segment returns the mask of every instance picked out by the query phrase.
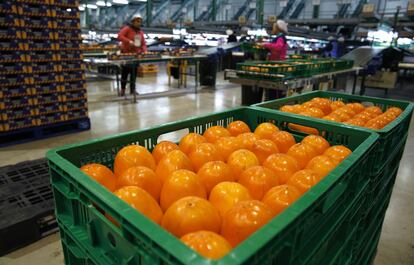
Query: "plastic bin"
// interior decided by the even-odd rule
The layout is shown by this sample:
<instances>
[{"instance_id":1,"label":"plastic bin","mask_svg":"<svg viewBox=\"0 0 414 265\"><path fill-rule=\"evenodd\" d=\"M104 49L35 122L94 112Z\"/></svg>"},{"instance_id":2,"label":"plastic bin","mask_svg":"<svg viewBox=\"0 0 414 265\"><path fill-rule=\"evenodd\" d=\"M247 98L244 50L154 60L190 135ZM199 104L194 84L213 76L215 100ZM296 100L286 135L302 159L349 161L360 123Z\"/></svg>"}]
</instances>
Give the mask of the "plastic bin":
<instances>
[{"instance_id":1,"label":"plastic bin","mask_svg":"<svg viewBox=\"0 0 414 265\"><path fill-rule=\"evenodd\" d=\"M59 91L59 85L61 84L55 83L50 83L48 84L37 84L33 86L34 95L35 94L39 95L43 94L47 94L60 92Z\"/></svg>"},{"instance_id":2,"label":"plastic bin","mask_svg":"<svg viewBox=\"0 0 414 265\"><path fill-rule=\"evenodd\" d=\"M27 28L25 31L25 36L27 39L44 40L51 40L54 38L54 34L52 30L53 29L35 28Z\"/></svg>"},{"instance_id":3,"label":"plastic bin","mask_svg":"<svg viewBox=\"0 0 414 265\"><path fill-rule=\"evenodd\" d=\"M75 81L80 81L85 80L85 76L83 72L83 71L81 72L62 72L60 77L60 81L64 82Z\"/></svg>"},{"instance_id":4,"label":"plastic bin","mask_svg":"<svg viewBox=\"0 0 414 265\"><path fill-rule=\"evenodd\" d=\"M85 70L85 66L83 62L84 61L67 61L65 62L61 62L59 66L60 71L66 72L69 71L83 71Z\"/></svg>"},{"instance_id":5,"label":"plastic bin","mask_svg":"<svg viewBox=\"0 0 414 265\"><path fill-rule=\"evenodd\" d=\"M70 40L62 39L64 40L60 40L56 42L55 41L54 49L57 50L61 51L70 50L79 50L80 48L80 41L78 40Z\"/></svg>"},{"instance_id":6,"label":"plastic bin","mask_svg":"<svg viewBox=\"0 0 414 265\"><path fill-rule=\"evenodd\" d=\"M12 86L27 85L32 84L32 78L30 78L30 76L25 74L9 73L0 73L0 83L2 87Z\"/></svg>"},{"instance_id":7,"label":"plastic bin","mask_svg":"<svg viewBox=\"0 0 414 265\"><path fill-rule=\"evenodd\" d=\"M54 48L54 43L50 40L40 40L35 39L31 40L27 40L28 50L34 51L49 50L53 50Z\"/></svg>"},{"instance_id":8,"label":"plastic bin","mask_svg":"<svg viewBox=\"0 0 414 265\"><path fill-rule=\"evenodd\" d=\"M56 112L58 113L54 113L46 114L38 116L37 121L37 125L40 126L57 123L62 122L66 120L66 116L65 112Z\"/></svg>"},{"instance_id":9,"label":"plastic bin","mask_svg":"<svg viewBox=\"0 0 414 265\"><path fill-rule=\"evenodd\" d=\"M59 89L61 92L65 92L79 90L86 89L86 83L83 79L82 81L64 82L60 83L60 85Z\"/></svg>"},{"instance_id":10,"label":"plastic bin","mask_svg":"<svg viewBox=\"0 0 414 265\"><path fill-rule=\"evenodd\" d=\"M399 117L385 127L379 130L375 130L380 136L378 146L373 157L374 165L373 171L369 173L377 176L384 166L388 165L389 156L395 148L404 138L408 131L414 106L414 104L409 102L403 101L361 96L357 96L349 94L323 91L316 91L299 95L266 102L255 105L255 107L277 110L284 105L295 104L300 104L310 100L315 97L329 98L333 100L342 100L345 102L359 102L380 107L383 110L391 106L399 107L404 110ZM308 119L316 121L321 119L307 117ZM362 128L357 126L347 125L347 126L355 128ZM339 124L334 122L328 121L331 123Z\"/></svg>"},{"instance_id":11,"label":"plastic bin","mask_svg":"<svg viewBox=\"0 0 414 265\"><path fill-rule=\"evenodd\" d=\"M67 50L69 51L61 52L57 52L58 59L62 61L83 60L83 55L82 51L78 50Z\"/></svg>"},{"instance_id":12,"label":"plastic bin","mask_svg":"<svg viewBox=\"0 0 414 265\"><path fill-rule=\"evenodd\" d=\"M37 115L41 115L42 116L48 114L62 112L66 111L66 106L59 102L55 103L46 103L48 104L39 105L36 111L37 111Z\"/></svg>"},{"instance_id":13,"label":"plastic bin","mask_svg":"<svg viewBox=\"0 0 414 265\"><path fill-rule=\"evenodd\" d=\"M0 120L5 121L13 120L28 117L35 113L32 113L30 108L26 107L18 107L20 108L6 109L2 111L0 116Z\"/></svg>"},{"instance_id":14,"label":"plastic bin","mask_svg":"<svg viewBox=\"0 0 414 265\"><path fill-rule=\"evenodd\" d=\"M18 11L17 6L15 1L11 0L4 0L0 2L0 12L1 16L4 16L4 14L16 14L17 16Z\"/></svg>"},{"instance_id":15,"label":"plastic bin","mask_svg":"<svg viewBox=\"0 0 414 265\"><path fill-rule=\"evenodd\" d=\"M77 90L67 91L62 94L63 101L70 101L84 99L87 97L87 93L86 89L80 89L82 90Z\"/></svg>"},{"instance_id":16,"label":"plastic bin","mask_svg":"<svg viewBox=\"0 0 414 265\"><path fill-rule=\"evenodd\" d=\"M66 101L66 110L72 110L87 109L88 106L86 98L85 99L75 100L70 101Z\"/></svg>"},{"instance_id":17,"label":"plastic bin","mask_svg":"<svg viewBox=\"0 0 414 265\"><path fill-rule=\"evenodd\" d=\"M27 50L27 44L25 41L18 39L1 39L0 37L0 49L1 53L8 50Z\"/></svg>"},{"instance_id":18,"label":"plastic bin","mask_svg":"<svg viewBox=\"0 0 414 265\"><path fill-rule=\"evenodd\" d=\"M27 69L25 63L19 62L20 63L12 62L0 62L0 73L6 74L9 73L13 74L18 73L25 73Z\"/></svg>"},{"instance_id":19,"label":"plastic bin","mask_svg":"<svg viewBox=\"0 0 414 265\"><path fill-rule=\"evenodd\" d=\"M36 119L35 119L32 117L24 117L26 118L15 119L2 122L0 120L0 131L9 131L36 126Z\"/></svg>"},{"instance_id":20,"label":"plastic bin","mask_svg":"<svg viewBox=\"0 0 414 265\"><path fill-rule=\"evenodd\" d=\"M47 62L38 62L30 64L30 68L32 73L44 73L55 72L59 70L57 65L53 62L49 62L45 61Z\"/></svg>"},{"instance_id":21,"label":"plastic bin","mask_svg":"<svg viewBox=\"0 0 414 265\"><path fill-rule=\"evenodd\" d=\"M21 21L22 25L20 26L24 26L26 28L38 28L42 29L43 28L47 28L51 29L55 27L54 26L53 19L49 17L45 17L41 16L43 17L23 17L23 19Z\"/></svg>"},{"instance_id":22,"label":"plastic bin","mask_svg":"<svg viewBox=\"0 0 414 265\"><path fill-rule=\"evenodd\" d=\"M57 40L63 40L67 39L72 40L81 40L81 31L79 30L72 30L68 31L61 29L56 29L54 32L54 39Z\"/></svg>"},{"instance_id":23,"label":"plastic bin","mask_svg":"<svg viewBox=\"0 0 414 265\"><path fill-rule=\"evenodd\" d=\"M23 85L21 86L15 86L9 87L6 89L0 89L0 98L16 97L21 96L31 95L33 94L33 90L31 86L29 85Z\"/></svg>"},{"instance_id":24,"label":"plastic bin","mask_svg":"<svg viewBox=\"0 0 414 265\"><path fill-rule=\"evenodd\" d=\"M0 63L15 62L24 62L27 60L26 57L26 52L22 51L15 51L9 50L11 51L3 50L0 53Z\"/></svg>"},{"instance_id":25,"label":"plastic bin","mask_svg":"<svg viewBox=\"0 0 414 265\"><path fill-rule=\"evenodd\" d=\"M54 7L52 11L54 17L62 18L79 19L80 17L80 12L78 8L72 8L55 6Z\"/></svg>"},{"instance_id":26,"label":"plastic bin","mask_svg":"<svg viewBox=\"0 0 414 265\"><path fill-rule=\"evenodd\" d=\"M0 10L0 27L6 26L11 27L16 27L20 26L20 18L18 15L11 13L7 14L3 14Z\"/></svg>"},{"instance_id":27,"label":"plastic bin","mask_svg":"<svg viewBox=\"0 0 414 265\"><path fill-rule=\"evenodd\" d=\"M80 3L80 1L78 0L48 0L51 5L63 7L78 7Z\"/></svg>"},{"instance_id":28,"label":"plastic bin","mask_svg":"<svg viewBox=\"0 0 414 265\"><path fill-rule=\"evenodd\" d=\"M80 29L80 24L79 19L71 19L55 18L53 22L53 28L58 29Z\"/></svg>"},{"instance_id":29,"label":"plastic bin","mask_svg":"<svg viewBox=\"0 0 414 265\"><path fill-rule=\"evenodd\" d=\"M277 264L324 264L325 258L343 250L337 239L338 233L345 235L355 228L355 224L346 225L350 217L359 212L369 179L364 175L378 135L372 132L340 126L321 121L311 121L293 115L276 113L268 110L260 110L248 108L238 108L222 112L202 116L138 131L134 131L59 148L48 152L47 157L49 161L57 218L65 242L67 234L72 240L74 245L80 249L78 259L67 259L66 264L137 264ZM353 150L352 154L319 183L288 208L232 251L228 256L216 261L207 260L188 248L172 235L136 211L93 180L85 176L78 168L82 165L92 162L98 162L111 167L116 153L123 147L130 144L140 144L151 150L155 146L160 135L186 129L191 132L203 133L209 127L215 125L225 126L234 120L242 120L248 123L253 130L261 122L269 121L276 123L280 129L291 131L299 141L305 134L293 132L287 126L288 122L314 127L330 137L326 139L333 144L344 144ZM121 228L115 227L101 212L106 212L121 224Z\"/></svg>"},{"instance_id":30,"label":"plastic bin","mask_svg":"<svg viewBox=\"0 0 414 265\"><path fill-rule=\"evenodd\" d=\"M56 59L56 55L53 51L47 50L43 51L32 51L28 52L27 59L28 62L37 62L35 63L44 62L55 61Z\"/></svg>"},{"instance_id":31,"label":"plastic bin","mask_svg":"<svg viewBox=\"0 0 414 265\"><path fill-rule=\"evenodd\" d=\"M22 16L29 17L33 16L38 17L51 17L52 15L51 8L50 10L49 5L34 3L21 3L18 7L18 13Z\"/></svg>"},{"instance_id":32,"label":"plastic bin","mask_svg":"<svg viewBox=\"0 0 414 265\"><path fill-rule=\"evenodd\" d=\"M54 103L58 103L58 102L62 101L62 97L60 95L52 93L53 94L45 94L37 95L36 99L37 101L37 105L42 105Z\"/></svg>"},{"instance_id":33,"label":"plastic bin","mask_svg":"<svg viewBox=\"0 0 414 265\"><path fill-rule=\"evenodd\" d=\"M76 109L68 110L66 116L66 120L75 120L83 118L88 117L88 110L85 108L81 108L83 109Z\"/></svg>"},{"instance_id":34,"label":"plastic bin","mask_svg":"<svg viewBox=\"0 0 414 265\"><path fill-rule=\"evenodd\" d=\"M34 84L41 84L50 83L59 82L59 75L57 75L57 73L52 72L48 72L46 73L35 73L33 74Z\"/></svg>"}]
</instances>

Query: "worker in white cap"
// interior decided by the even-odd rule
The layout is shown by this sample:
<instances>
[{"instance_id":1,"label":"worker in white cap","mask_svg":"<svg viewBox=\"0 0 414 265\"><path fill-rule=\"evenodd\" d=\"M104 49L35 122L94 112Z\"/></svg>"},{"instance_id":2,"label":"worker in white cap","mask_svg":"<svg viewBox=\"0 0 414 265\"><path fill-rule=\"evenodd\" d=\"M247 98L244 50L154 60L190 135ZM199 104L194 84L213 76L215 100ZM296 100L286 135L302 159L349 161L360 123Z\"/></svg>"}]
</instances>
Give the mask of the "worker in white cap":
<instances>
[{"instance_id":1,"label":"worker in white cap","mask_svg":"<svg viewBox=\"0 0 414 265\"><path fill-rule=\"evenodd\" d=\"M237 42L237 38L233 30L231 29L227 29L226 32L227 36L228 34L227 43L236 42Z\"/></svg>"},{"instance_id":2,"label":"worker in white cap","mask_svg":"<svg viewBox=\"0 0 414 265\"><path fill-rule=\"evenodd\" d=\"M272 35L276 35L276 39L275 37L271 42L263 44L263 47L269 50L270 51L270 55L268 57L269 60L285 60L288 47L286 36L288 32L288 25L285 21L281 20L277 20L273 25L272 31Z\"/></svg>"},{"instance_id":3,"label":"worker in white cap","mask_svg":"<svg viewBox=\"0 0 414 265\"><path fill-rule=\"evenodd\" d=\"M121 53L137 53L135 54L145 53L147 50L144 33L141 29L142 20L142 16L139 14L135 14L129 22L122 28L118 34L118 38L121 43ZM129 65L124 65L121 70L121 95L124 96L125 92L128 76L132 71L136 71L137 65L133 66ZM135 84L135 79L130 81ZM135 92L131 89L131 94Z\"/></svg>"}]
</instances>

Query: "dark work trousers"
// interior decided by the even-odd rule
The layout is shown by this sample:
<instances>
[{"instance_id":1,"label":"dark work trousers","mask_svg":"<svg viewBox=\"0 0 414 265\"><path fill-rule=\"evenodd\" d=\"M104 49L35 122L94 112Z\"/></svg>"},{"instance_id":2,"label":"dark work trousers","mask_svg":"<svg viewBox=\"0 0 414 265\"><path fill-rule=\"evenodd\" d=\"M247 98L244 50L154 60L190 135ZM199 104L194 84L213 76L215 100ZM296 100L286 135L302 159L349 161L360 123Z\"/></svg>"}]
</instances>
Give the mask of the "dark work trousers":
<instances>
[{"instance_id":1,"label":"dark work trousers","mask_svg":"<svg viewBox=\"0 0 414 265\"><path fill-rule=\"evenodd\" d=\"M128 65L122 65L121 68L121 89L124 93L125 91L127 82L128 84L128 78L130 74L131 76L134 70L135 72L135 76L134 80L129 80L132 82L129 84L134 84L133 88L134 86L135 88L136 77L136 73L138 66L139 65L132 65L126 64ZM130 85L130 91L131 95L133 93L132 88Z\"/></svg>"}]
</instances>

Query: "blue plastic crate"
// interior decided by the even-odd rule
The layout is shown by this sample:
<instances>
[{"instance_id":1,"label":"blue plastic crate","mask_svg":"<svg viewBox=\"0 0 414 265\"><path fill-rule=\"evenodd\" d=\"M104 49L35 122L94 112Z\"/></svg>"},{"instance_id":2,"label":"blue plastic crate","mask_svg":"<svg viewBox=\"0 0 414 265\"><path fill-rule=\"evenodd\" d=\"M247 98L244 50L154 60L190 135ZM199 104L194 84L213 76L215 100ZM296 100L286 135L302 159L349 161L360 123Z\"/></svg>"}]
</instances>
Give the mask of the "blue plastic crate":
<instances>
[{"instance_id":1,"label":"blue plastic crate","mask_svg":"<svg viewBox=\"0 0 414 265\"><path fill-rule=\"evenodd\" d=\"M54 72L58 70L58 65L55 64L55 62L39 62L31 64L31 72L34 73L43 73Z\"/></svg>"},{"instance_id":2,"label":"blue plastic crate","mask_svg":"<svg viewBox=\"0 0 414 265\"><path fill-rule=\"evenodd\" d=\"M3 74L12 73L10 74L19 73L23 73L27 71L28 70L25 63L21 62L0 62L0 73L5 73Z\"/></svg>"},{"instance_id":3,"label":"blue plastic crate","mask_svg":"<svg viewBox=\"0 0 414 265\"><path fill-rule=\"evenodd\" d=\"M66 106L59 102L55 103L51 103L47 104L39 105L36 111L37 113L37 115L43 115L55 113L62 112L66 111Z\"/></svg>"},{"instance_id":4,"label":"blue plastic crate","mask_svg":"<svg viewBox=\"0 0 414 265\"><path fill-rule=\"evenodd\" d=\"M15 97L20 96L33 95L33 90L32 86L28 85L21 85L19 86L15 86L4 88L0 88L0 98Z\"/></svg>"},{"instance_id":5,"label":"blue plastic crate","mask_svg":"<svg viewBox=\"0 0 414 265\"><path fill-rule=\"evenodd\" d=\"M83 99L87 98L87 93L86 89L81 89L83 90L77 90L64 92L63 97L64 101L71 101Z\"/></svg>"},{"instance_id":6,"label":"blue plastic crate","mask_svg":"<svg viewBox=\"0 0 414 265\"><path fill-rule=\"evenodd\" d=\"M0 73L0 84L5 87L9 86L28 85L32 84L32 81L29 75L24 74L8 73Z\"/></svg>"},{"instance_id":7,"label":"blue plastic crate","mask_svg":"<svg viewBox=\"0 0 414 265\"><path fill-rule=\"evenodd\" d=\"M35 4L48 5L50 4L50 0L17 0L17 2L22 3L28 3Z\"/></svg>"},{"instance_id":8,"label":"blue plastic crate","mask_svg":"<svg viewBox=\"0 0 414 265\"><path fill-rule=\"evenodd\" d=\"M0 38L14 39L15 38L20 39L24 38L22 31L21 32L20 28L13 26L12 27L4 25L0 25Z\"/></svg>"},{"instance_id":9,"label":"blue plastic crate","mask_svg":"<svg viewBox=\"0 0 414 265\"><path fill-rule=\"evenodd\" d=\"M80 23L79 19L67 19L57 18L52 22L54 22L53 24L55 29L80 29Z\"/></svg>"},{"instance_id":10,"label":"blue plastic crate","mask_svg":"<svg viewBox=\"0 0 414 265\"><path fill-rule=\"evenodd\" d=\"M54 46L54 45L53 41L49 40L27 40L28 50L32 51L45 50L53 50Z\"/></svg>"},{"instance_id":11,"label":"blue plastic crate","mask_svg":"<svg viewBox=\"0 0 414 265\"><path fill-rule=\"evenodd\" d=\"M86 81L84 80L80 80L82 81L64 82L60 83L60 90L61 92L65 92L79 90L86 89Z\"/></svg>"},{"instance_id":12,"label":"blue plastic crate","mask_svg":"<svg viewBox=\"0 0 414 265\"><path fill-rule=\"evenodd\" d=\"M17 4L16 6L16 1L12 0L4 0L0 1L0 12L2 17L3 15L4 14L16 14L18 13Z\"/></svg>"},{"instance_id":13,"label":"blue plastic crate","mask_svg":"<svg viewBox=\"0 0 414 265\"><path fill-rule=\"evenodd\" d=\"M1 14L0 17L0 26L12 26L10 27L16 26L20 26L20 19L19 15L11 13L7 13L9 14Z\"/></svg>"},{"instance_id":14,"label":"blue plastic crate","mask_svg":"<svg viewBox=\"0 0 414 265\"><path fill-rule=\"evenodd\" d=\"M54 27L53 18L47 17L24 17L21 21L22 25L20 26L24 26L26 28L48 28L52 29Z\"/></svg>"},{"instance_id":15,"label":"blue plastic crate","mask_svg":"<svg viewBox=\"0 0 414 265\"><path fill-rule=\"evenodd\" d=\"M36 114L30 107L24 106L26 107L22 107L11 109L6 109L2 110L0 117L0 120L5 121L20 119L22 118L29 117Z\"/></svg>"},{"instance_id":16,"label":"blue plastic crate","mask_svg":"<svg viewBox=\"0 0 414 265\"><path fill-rule=\"evenodd\" d=\"M67 61L65 62L61 62L60 65L60 71L65 71L63 72L70 71L81 71L85 70L85 66L83 62L84 61Z\"/></svg>"},{"instance_id":17,"label":"blue plastic crate","mask_svg":"<svg viewBox=\"0 0 414 265\"><path fill-rule=\"evenodd\" d=\"M30 62L43 62L54 61L56 57L55 53L52 51L47 50L45 51L29 51L27 54L27 61Z\"/></svg>"},{"instance_id":18,"label":"blue plastic crate","mask_svg":"<svg viewBox=\"0 0 414 265\"><path fill-rule=\"evenodd\" d=\"M37 122L35 118L31 117L26 117L24 118L23 118L11 120L0 122L0 131L11 131L20 129L25 128L32 127L37 125Z\"/></svg>"},{"instance_id":19,"label":"blue plastic crate","mask_svg":"<svg viewBox=\"0 0 414 265\"><path fill-rule=\"evenodd\" d=\"M53 29L43 28L27 28L25 32L25 36L24 37L28 39L34 39L51 40L54 38L54 34L52 30Z\"/></svg>"},{"instance_id":20,"label":"blue plastic crate","mask_svg":"<svg viewBox=\"0 0 414 265\"><path fill-rule=\"evenodd\" d=\"M0 61L1 63L12 62L23 62L27 60L26 55L28 54L24 51L15 51L11 50L7 51L8 50L4 50L0 52Z\"/></svg>"},{"instance_id":21,"label":"blue plastic crate","mask_svg":"<svg viewBox=\"0 0 414 265\"><path fill-rule=\"evenodd\" d=\"M87 109L88 105L87 103L87 99L86 98L84 99L69 101L66 102L66 110L74 110L83 109Z\"/></svg>"},{"instance_id":22,"label":"blue plastic crate","mask_svg":"<svg viewBox=\"0 0 414 265\"><path fill-rule=\"evenodd\" d=\"M74 40L81 40L81 30L79 29L75 29L68 31L67 31L63 29L55 29L54 32L54 38L57 40L69 39Z\"/></svg>"},{"instance_id":23,"label":"blue plastic crate","mask_svg":"<svg viewBox=\"0 0 414 265\"><path fill-rule=\"evenodd\" d=\"M61 95L60 95L56 93L53 93L49 94L41 94L36 96L36 99L37 105L41 105L53 103L58 103L61 99Z\"/></svg>"},{"instance_id":24,"label":"blue plastic crate","mask_svg":"<svg viewBox=\"0 0 414 265\"><path fill-rule=\"evenodd\" d=\"M57 51L57 55L59 59L59 60L64 61L81 60L83 60L83 55L82 51L78 50L67 50L69 51L61 52Z\"/></svg>"},{"instance_id":25,"label":"blue plastic crate","mask_svg":"<svg viewBox=\"0 0 414 265\"><path fill-rule=\"evenodd\" d=\"M86 109L79 109L77 110L68 110L66 114L66 120L74 120L83 118L88 117L88 110Z\"/></svg>"},{"instance_id":26,"label":"blue plastic crate","mask_svg":"<svg viewBox=\"0 0 414 265\"><path fill-rule=\"evenodd\" d=\"M21 3L18 7L18 13L23 16L28 17L28 16L43 17L51 17L52 15L51 8L50 10L49 5L40 4L36 3Z\"/></svg>"},{"instance_id":27,"label":"blue plastic crate","mask_svg":"<svg viewBox=\"0 0 414 265\"><path fill-rule=\"evenodd\" d=\"M44 94L57 93L59 90L59 84L57 83L50 83L46 84L37 84L33 86L33 94L40 95Z\"/></svg>"},{"instance_id":28,"label":"blue plastic crate","mask_svg":"<svg viewBox=\"0 0 414 265\"><path fill-rule=\"evenodd\" d=\"M37 123L39 125L44 125L56 123L65 121L66 119L66 112L57 112L59 113L54 113L46 114L38 116Z\"/></svg>"},{"instance_id":29,"label":"blue plastic crate","mask_svg":"<svg viewBox=\"0 0 414 265\"><path fill-rule=\"evenodd\" d=\"M0 53L3 53L4 50L27 50L27 43L24 41L20 39L0 39L0 49L2 52Z\"/></svg>"},{"instance_id":30,"label":"blue plastic crate","mask_svg":"<svg viewBox=\"0 0 414 265\"><path fill-rule=\"evenodd\" d=\"M38 84L49 83L59 82L59 77L57 74L57 73L52 72L50 73L33 73L33 78L34 84Z\"/></svg>"},{"instance_id":31,"label":"blue plastic crate","mask_svg":"<svg viewBox=\"0 0 414 265\"><path fill-rule=\"evenodd\" d=\"M15 97L11 97L3 98L0 102L0 109L10 109L19 108L21 107L33 105L33 101L31 97L29 96L19 96Z\"/></svg>"},{"instance_id":32,"label":"blue plastic crate","mask_svg":"<svg viewBox=\"0 0 414 265\"><path fill-rule=\"evenodd\" d=\"M62 18L79 19L80 17L80 12L78 8L62 7L55 6L52 11L52 12L55 17Z\"/></svg>"},{"instance_id":33,"label":"blue plastic crate","mask_svg":"<svg viewBox=\"0 0 414 265\"><path fill-rule=\"evenodd\" d=\"M49 3L55 5L53 6L68 7L78 7L80 3L80 1L78 0L49 0Z\"/></svg>"},{"instance_id":34,"label":"blue plastic crate","mask_svg":"<svg viewBox=\"0 0 414 265\"><path fill-rule=\"evenodd\" d=\"M85 80L85 76L83 72L62 72L60 81L62 82L75 81L80 81Z\"/></svg>"},{"instance_id":35,"label":"blue plastic crate","mask_svg":"<svg viewBox=\"0 0 414 265\"><path fill-rule=\"evenodd\" d=\"M80 48L80 41L76 40L60 40L55 43L55 49L58 50L79 50Z\"/></svg>"}]
</instances>

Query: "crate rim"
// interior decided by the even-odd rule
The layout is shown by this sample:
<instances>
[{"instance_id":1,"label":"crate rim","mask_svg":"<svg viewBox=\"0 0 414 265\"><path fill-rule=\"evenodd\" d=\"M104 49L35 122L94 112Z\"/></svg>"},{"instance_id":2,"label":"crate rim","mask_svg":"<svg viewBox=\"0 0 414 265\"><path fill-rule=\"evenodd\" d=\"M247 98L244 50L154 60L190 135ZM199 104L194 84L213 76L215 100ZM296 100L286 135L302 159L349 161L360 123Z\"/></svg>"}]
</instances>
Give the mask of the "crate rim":
<instances>
[{"instance_id":1,"label":"crate rim","mask_svg":"<svg viewBox=\"0 0 414 265\"><path fill-rule=\"evenodd\" d=\"M184 264L241 264L249 259L252 253L256 252L271 240L277 233L286 228L322 194L326 193L335 183L339 181L339 172L344 172L357 162L362 155L369 149L373 147L379 137L377 133L365 129L353 128L342 126L345 130L359 131L359 133L365 133L367 137L345 160L332 171L321 181L304 194L293 204L284 211L270 221L235 248L227 255L220 259L216 260L206 259L185 245L181 243L181 241L157 224L153 222L137 211L125 211L123 210L131 208L127 203L117 197L108 190L82 172L79 168L61 156L59 152L72 148L84 146L95 143L144 132L173 126L178 127L174 121L160 125L98 138L77 143L67 145L49 150L46 154L49 164L52 162L57 165L66 172L71 172L71 177L91 195L91 198L98 199L103 203L107 204L107 209L103 208L104 211L109 210L113 212L122 207L123 211L117 213L120 217L129 222L124 223L123 225L143 233L172 256ZM201 115L181 120L179 122L187 122L201 118L241 110L247 110L258 111L270 114L275 114L272 110L259 109L248 107L238 107L222 111ZM293 122L299 122L305 125L311 126L314 121L307 120L302 117L294 115L276 113L276 114L286 116ZM122 234L122 231L108 220L103 220L114 229L114 233ZM319 123L328 127L336 127L326 121L322 120ZM136 220L132 223L128 220ZM88 189L95 190L92 192ZM157 229L157 233L153 232Z\"/></svg>"},{"instance_id":2,"label":"crate rim","mask_svg":"<svg viewBox=\"0 0 414 265\"><path fill-rule=\"evenodd\" d=\"M378 130L372 130L367 128L326 120L330 124L341 125L350 128L354 128L363 129L371 131L378 133L387 133L410 114L414 109L414 103L404 100L387 99L375 97L366 96L362 96L345 93L329 91L313 91L309 92L303 93L297 95L269 101L258 103L251 106L258 109L270 109L262 106L268 103L277 102L281 105L285 102L291 101L292 100L299 99L303 96L313 95L316 97L320 95L326 95L334 97L341 97L347 99L354 99L364 101L371 101L384 100L388 101L391 105L393 103L402 104L407 104L407 106L399 116L394 120L383 128ZM320 121L323 119L311 117L306 117L312 120L316 120ZM298 114L289 113L290 115L299 116L303 116ZM282 112L278 109L271 109L273 111Z\"/></svg>"}]
</instances>

